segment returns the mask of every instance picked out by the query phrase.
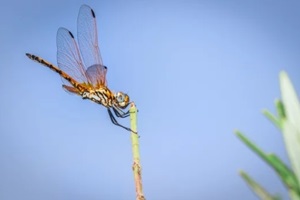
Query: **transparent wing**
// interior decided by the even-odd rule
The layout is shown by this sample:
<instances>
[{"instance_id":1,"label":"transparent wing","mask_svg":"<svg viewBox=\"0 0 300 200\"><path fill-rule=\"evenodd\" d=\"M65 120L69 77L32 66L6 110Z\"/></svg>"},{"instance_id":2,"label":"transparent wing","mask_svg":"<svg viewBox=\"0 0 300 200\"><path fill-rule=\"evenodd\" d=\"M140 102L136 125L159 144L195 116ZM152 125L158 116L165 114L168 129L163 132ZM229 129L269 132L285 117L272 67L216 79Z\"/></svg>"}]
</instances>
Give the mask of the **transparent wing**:
<instances>
[{"instance_id":1,"label":"transparent wing","mask_svg":"<svg viewBox=\"0 0 300 200\"><path fill-rule=\"evenodd\" d=\"M81 59L78 47L73 35L70 31L64 28L59 28L57 32L57 60L59 68L69 75L77 81L82 83L83 82L87 83L90 82L86 75L86 70Z\"/></svg>"},{"instance_id":2,"label":"transparent wing","mask_svg":"<svg viewBox=\"0 0 300 200\"><path fill-rule=\"evenodd\" d=\"M86 5L82 5L80 9L77 22L78 30L77 29L78 42L80 49L81 54L86 67L90 68L90 67L94 68L89 71L89 77L93 84L102 84L106 85L106 76L107 68L103 64L98 44L98 37L97 32L96 17L94 11L90 7ZM91 66L95 66L96 64L96 68ZM92 73L96 71L98 73Z\"/></svg>"},{"instance_id":3,"label":"transparent wing","mask_svg":"<svg viewBox=\"0 0 300 200\"><path fill-rule=\"evenodd\" d=\"M86 74L91 83L95 86L99 86L106 85L106 83L100 81L105 80L106 72L107 72L107 68L105 66L97 64L91 66L87 69Z\"/></svg>"}]
</instances>

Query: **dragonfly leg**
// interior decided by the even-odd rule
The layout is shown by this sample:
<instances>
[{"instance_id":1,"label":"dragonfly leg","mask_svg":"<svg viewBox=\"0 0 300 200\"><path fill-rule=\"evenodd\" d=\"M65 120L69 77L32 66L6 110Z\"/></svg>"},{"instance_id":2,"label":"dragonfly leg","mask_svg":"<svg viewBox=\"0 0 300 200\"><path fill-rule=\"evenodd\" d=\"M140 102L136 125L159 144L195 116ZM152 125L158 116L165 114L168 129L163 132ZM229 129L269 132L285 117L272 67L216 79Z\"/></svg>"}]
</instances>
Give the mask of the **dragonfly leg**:
<instances>
[{"instance_id":1,"label":"dragonfly leg","mask_svg":"<svg viewBox=\"0 0 300 200\"><path fill-rule=\"evenodd\" d=\"M116 107L112 107L114 112L117 117L124 118L128 117L130 113L129 114L129 110L126 112L122 111L120 108Z\"/></svg>"},{"instance_id":2,"label":"dragonfly leg","mask_svg":"<svg viewBox=\"0 0 300 200\"><path fill-rule=\"evenodd\" d=\"M107 109L111 120L113 124L121 127L128 131L132 132L136 134L138 133L134 131L129 128L122 125L118 123L118 122L115 118L111 110L110 109L109 107L108 109Z\"/></svg>"}]
</instances>

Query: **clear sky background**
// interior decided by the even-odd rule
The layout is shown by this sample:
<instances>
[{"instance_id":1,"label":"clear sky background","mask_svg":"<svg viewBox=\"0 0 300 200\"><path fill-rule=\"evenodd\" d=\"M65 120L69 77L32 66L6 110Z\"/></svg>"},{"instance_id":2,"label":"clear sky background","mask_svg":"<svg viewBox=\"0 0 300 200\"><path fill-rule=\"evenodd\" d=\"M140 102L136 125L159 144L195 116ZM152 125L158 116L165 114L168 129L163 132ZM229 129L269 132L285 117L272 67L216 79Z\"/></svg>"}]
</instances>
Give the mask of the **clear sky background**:
<instances>
[{"instance_id":1,"label":"clear sky background","mask_svg":"<svg viewBox=\"0 0 300 200\"><path fill-rule=\"evenodd\" d=\"M127 92L138 107L138 124L144 191L147 199L158 200L239 199L250 200L257 199L238 175L238 170L242 169L246 171L272 193L279 193L286 199L286 190L271 169L234 136L233 129L239 129L267 152L276 152L284 161L288 161L280 132L260 113L264 107L274 112L274 99L280 97L278 77L280 71L286 69L299 95L300 88L300 1L277 1L263 0L241 1L92 1L73 0L64 1L11 0L0 3L0 56L1 60L0 73L0 200L95 200L136 199L132 171L132 158L130 136L128 132L112 124L105 109L101 106L67 93L61 87L62 82L58 75L26 57L26 52L38 55L56 64L56 32L59 27L66 27L76 35L76 22L80 6L85 3L93 8L97 17L100 49L104 63L108 67L107 80L111 90ZM119 121L129 127L129 119Z\"/></svg>"}]
</instances>

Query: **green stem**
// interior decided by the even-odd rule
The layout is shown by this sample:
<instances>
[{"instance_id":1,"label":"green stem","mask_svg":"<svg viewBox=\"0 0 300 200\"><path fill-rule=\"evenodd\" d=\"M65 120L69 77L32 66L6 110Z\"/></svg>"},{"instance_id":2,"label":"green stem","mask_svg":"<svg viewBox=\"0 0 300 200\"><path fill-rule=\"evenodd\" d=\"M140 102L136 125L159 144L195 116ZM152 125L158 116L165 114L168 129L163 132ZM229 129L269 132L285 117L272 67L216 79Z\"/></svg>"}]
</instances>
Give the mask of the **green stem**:
<instances>
[{"instance_id":1,"label":"green stem","mask_svg":"<svg viewBox=\"0 0 300 200\"><path fill-rule=\"evenodd\" d=\"M131 132L132 151L133 153L133 163L132 170L133 168L134 177L136 192L136 200L145 200L145 198L143 192L142 183L141 168L140 161L139 144L139 140L138 142L139 135L135 133L137 133L137 108L136 108L134 103L131 103L130 108L130 114L131 130L135 132Z\"/></svg>"}]
</instances>

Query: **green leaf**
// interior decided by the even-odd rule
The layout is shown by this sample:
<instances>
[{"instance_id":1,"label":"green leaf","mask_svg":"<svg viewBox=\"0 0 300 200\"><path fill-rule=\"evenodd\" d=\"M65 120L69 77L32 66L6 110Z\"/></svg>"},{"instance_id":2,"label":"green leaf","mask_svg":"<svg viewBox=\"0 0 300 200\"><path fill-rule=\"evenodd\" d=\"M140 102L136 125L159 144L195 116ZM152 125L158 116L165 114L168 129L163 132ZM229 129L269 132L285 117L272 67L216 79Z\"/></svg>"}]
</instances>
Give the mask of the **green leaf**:
<instances>
[{"instance_id":1,"label":"green leaf","mask_svg":"<svg viewBox=\"0 0 300 200\"><path fill-rule=\"evenodd\" d=\"M300 197L300 191L298 182L296 177L293 171L280 160L276 155L272 154L267 154L263 151L257 146L253 143L239 131L235 131L236 135L252 150L264 160L268 165L274 169L277 174L281 179L284 185L290 190L295 191Z\"/></svg>"},{"instance_id":2,"label":"green leaf","mask_svg":"<svg viewBox=\"0 0 300 200\"><path fill-rule=\"evenodd\" d=\"M256 182L248 175L243 171L240 171L240 176L245 180L248 185L259 198L265 200L279 200L282 199L278 196L273 196L270 194L261 186Z\"/></svg>"},{"instance_id":3,"label":"green leaf","mask_svg":"<svg viewBox=\"0 0 300 200\"><path fill-rule=\"evenodd\" d=\"M264 152L247 138L239 131L235 131L236 135L240 139L253 151L274 169L277 174L288 189L289 195L292 200L300 200L300 105L298 97L288 76L285 72L280 72L280 86L282 97L282 101L278 100L275 101L275 104L277 112L277 116L274 115L267 110L263 110L263 114L272 122L282 131L286 147L287 152L291 163L291 169L284 163L274 154L267 154ZM268 193L259 185L254 181L245 173L241 171L241 175L257 195L262 199L270 200L279 198L273 196Z\"/></svg>"},{"instance_id":4,"label":"green leaf","mask_svg":"<svg viewBox=\"0 0 300 200\"><path fill-rule=\"evenodd\" d=\"M294 88L288 76L285 72L280 72L280 86L281 90L284 109L286 117L282 125L283 129L283 135L286 147L292 167L296 175L298 182L300 182L300 106L298 98Z\"/></svg>"},{"instance_id":5,"label":"green leaf","mask_svg":"<svg viewBox=\"0 0 300 200\"><path fill-rule=\"evenodd\" d=\"M280 120L284 120L286 118L285 109L282 101L278 99L276 99L275 102L275 104L277 111L278 116Z\"/></svg>"},{"instance_id":6,"label":"green leaf","mask_svg":"<svg viewBox=\"0 0 300 200\"><path fill-rule=\"evenodd\" d=\"M280 119L268 111L269 110L264 109L262 112L275 126L281 130L282 128L281 122Z\"/></svg>"},{"instance_id":7,"label":"green leaf","mask_svg":"<svg viewBox=\"0 0 300 200\"><path fill-rule=\"evenodd\" d=\"M275 102L275 106L277 110L277 115L279 116L276 116L269 112L268 110L264 109L262 112L274 125L282 131L282 124L285 119L285 112L283 102L278 99L276 99Z\"/></svg>"}]
</instances>

